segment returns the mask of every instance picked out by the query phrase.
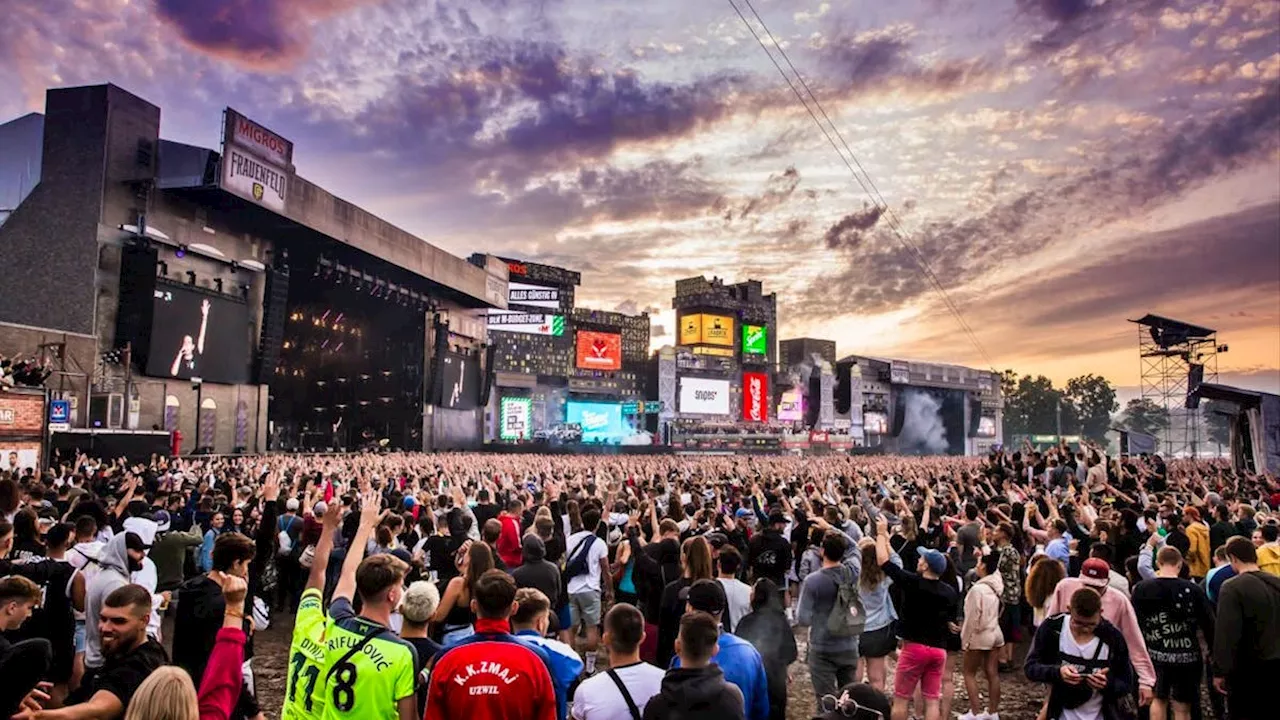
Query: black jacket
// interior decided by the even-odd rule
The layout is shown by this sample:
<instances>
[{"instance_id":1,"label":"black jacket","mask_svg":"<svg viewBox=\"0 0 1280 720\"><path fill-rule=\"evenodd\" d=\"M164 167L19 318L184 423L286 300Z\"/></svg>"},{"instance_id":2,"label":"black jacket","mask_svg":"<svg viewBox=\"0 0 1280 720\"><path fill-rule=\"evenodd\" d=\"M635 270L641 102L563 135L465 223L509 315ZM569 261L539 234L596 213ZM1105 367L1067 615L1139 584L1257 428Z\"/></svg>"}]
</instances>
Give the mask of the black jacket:
<instances>
[{"instance_id":1,"label":"black jacket","mask_svg":"<svg viewBox=\"0 0 1280 720\"><path fill-rule=\"evenodd\" d=\"M788 666L798 660L798 652L793 631L776 596L769 599L769 604L742 617L733 634L751 643L760 654L765 667L769 692L771 717L775 718L784 717L787 697Z\"/></svg>"},{"instance_id":2,"label":"black jacket","mask_svg":"<svg viewBox=\"0 0 1280 720\"><path fill-rule=\"evenodd\" d=\"M1083 680L1078 686L1067 685L1061 678L1061 656L1059 646L1061 633L1068 632L1068 614L1060 614L1045 621L1036 631L1031 648L1025 660L1024 671L1030 681L1050 685L1048 717L1059 718L1069 696L1088 687ZM1102 713L1105 720L1125 720L1128 716L1122 712L1120 704L1123 699L1134 694L1137 688L1136 675L1130 660L1130 654L1123 636L1115 626L1103 619L1094 633L1108 649L1107 671L1109 680L1101 693L1103 697Z\"/></svg>"},{"instance_id":3,"label":"black jacket","mask_svg":"<svg viewBox=\"0 0 1280 720\"><path fill-rule=\"evenodd\" d=\"M633 536L630 540L632 555L635 561L633 572L633 581L637 589L639 608L644 615L646 622L655 625L659 624L663 590L669 582L677 579L682 575L679 563L680 545L679 541L669 538L642 547L638 538Z\"/></svg>"},{"instance_id":4,"label":"black jacket","mask_svg":"<svg viewBox=\"0 0 1280 720\"><path fill-rule=\"evenodd\" d=\"M720 668L714 664L703 668L679 668L668 670L662 682L660 692L648 701L643 714L643 720L706 720L711 717L717 720L745 720L743 696L739 689L726 681Z\"/></svg>"},{"instance_id":5,"label":"black jacket","mask_svg":"<svg viewBox=\"0 0 1280 720\"><path fill-rule=\"evenodd\" d=\"M545 559L546 549L542 539L532 535L526 535L522 541L522 565L511 572L519 588L527 587L538 589L546 595L553 610L560 608L561 574L558 567Z\"/></svg>"},{"instance_id":6,"label":"black jacket","mask_svg":"<svg viewBox=\"0 0 1280 720\"><path fill-rule=\"evenodd\" d=\"M1256 669L1260 663L1280 659L1280 578L1261 571L1242 573L1227 580L1222 586L1218 596L1218 612L1213 645L1213 662L1215 674L1224 677Z\"/></svg>"},{"instance_id":7,"label":"black jacket","mask_svg":"<svg viewBox=\"0 0 1280 720\"><path fill-rule=\"evenodd\" d=\"M778 532L772 529L767 529L752 538L749 544L749 563L754 579L768 578L780 587L785 587L784 575L792 563L791 543Z\"/></svg>"}]
</instances>

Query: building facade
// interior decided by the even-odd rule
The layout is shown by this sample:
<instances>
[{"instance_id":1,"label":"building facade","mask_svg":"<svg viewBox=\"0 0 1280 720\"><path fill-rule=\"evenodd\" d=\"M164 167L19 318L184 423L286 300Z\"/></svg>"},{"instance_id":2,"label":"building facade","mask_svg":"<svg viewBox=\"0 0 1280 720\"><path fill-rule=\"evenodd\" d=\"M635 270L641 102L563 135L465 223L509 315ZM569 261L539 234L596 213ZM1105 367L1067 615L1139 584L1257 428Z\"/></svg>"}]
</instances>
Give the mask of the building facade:
<instances>
[{"instance_id":1,"label":"building facade","mask_svg":"<svg viewBox=\"0 0 1280 720\"><path fill-rule=\"evenodd\" d=\"M835 341L822 339L808 338L783 339L779 343L779 355L781 367L793 367L808 363L812 363L815 356L825 361L830 367L834 368L837 361L837 351Z\"/></svg>"}]
</instances>

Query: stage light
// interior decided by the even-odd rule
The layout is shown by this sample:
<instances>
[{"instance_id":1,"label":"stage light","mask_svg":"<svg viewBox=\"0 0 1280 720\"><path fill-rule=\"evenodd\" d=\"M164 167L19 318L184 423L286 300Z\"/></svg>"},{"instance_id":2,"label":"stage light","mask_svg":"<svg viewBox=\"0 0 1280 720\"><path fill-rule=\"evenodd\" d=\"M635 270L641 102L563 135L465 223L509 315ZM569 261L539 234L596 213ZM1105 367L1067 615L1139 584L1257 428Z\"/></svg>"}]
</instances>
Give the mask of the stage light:
<instances>
[{"instance_id":1,"label":"stage light","mask_svg":"<svg viewBox=\"0 0 1280 720\"><path fill-rule=\"evenodd\" d=\"M178 258L183 258L187 255L188 246L184 244L180 244L175 252L175 256Z\"/></svg>"}]
</instances>

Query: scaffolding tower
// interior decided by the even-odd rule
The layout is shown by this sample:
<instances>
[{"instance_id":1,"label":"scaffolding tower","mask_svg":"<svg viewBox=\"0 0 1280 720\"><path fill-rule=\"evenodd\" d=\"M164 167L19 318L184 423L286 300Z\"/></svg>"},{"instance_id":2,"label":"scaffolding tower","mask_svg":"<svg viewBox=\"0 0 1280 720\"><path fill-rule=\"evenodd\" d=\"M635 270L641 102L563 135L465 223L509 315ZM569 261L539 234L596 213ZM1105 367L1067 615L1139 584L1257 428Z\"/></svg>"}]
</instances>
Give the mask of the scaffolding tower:
<instances>
[{"instance_id":1,"label":"scaffolding tower","mask_svg":"<svg viewBox=\"0 0 1280 720\"><path fill-rule=\"evenodd\" d=\"M1197 398L1191 395L1203 382L1217 382L1218 371L1217 354L1228 350L1227 346L1217 344L1216 330L1150 314L1131 322L1137 324L1140 361L1140 397L1166 410L1170 424L1160 432L1167 457L1196 456L1199 450L1201 426Z\"/></svg>"}]
</instances>

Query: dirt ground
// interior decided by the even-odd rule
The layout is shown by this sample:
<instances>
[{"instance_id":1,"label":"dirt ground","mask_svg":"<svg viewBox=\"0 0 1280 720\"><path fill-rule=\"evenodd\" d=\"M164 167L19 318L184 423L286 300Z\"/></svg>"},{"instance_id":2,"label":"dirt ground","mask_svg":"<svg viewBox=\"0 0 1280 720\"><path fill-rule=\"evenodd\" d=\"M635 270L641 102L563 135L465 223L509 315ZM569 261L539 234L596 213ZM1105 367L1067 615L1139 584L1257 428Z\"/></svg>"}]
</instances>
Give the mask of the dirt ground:
<instances>
[{"instance_id":1,"label":"dirt ground","mask_svg":"<svg viewBox=\"0 0 1280 720\"><path fill-rule=\"evenodd\" d=\"M288 650L292 629L292 617L276 615L270 628L258 634L255 640L255 655L253 666L259 701L269 720L279 720L285 682ZM1033 720L1045 695L1044 688L1030 684L1020 672L1002 675L1001 720ZM788 720L808 720L814 715L816 702L804 661L805 645L803 633L796 634L802 660L790 666L789 685ZM967 697L959 671L954 674L955 689L951 713L944 717L948 720L967 710ZM1019 646L1015 657L1020 662L1025 652L1025 646Z\"/></svg>"}]
</instances>

